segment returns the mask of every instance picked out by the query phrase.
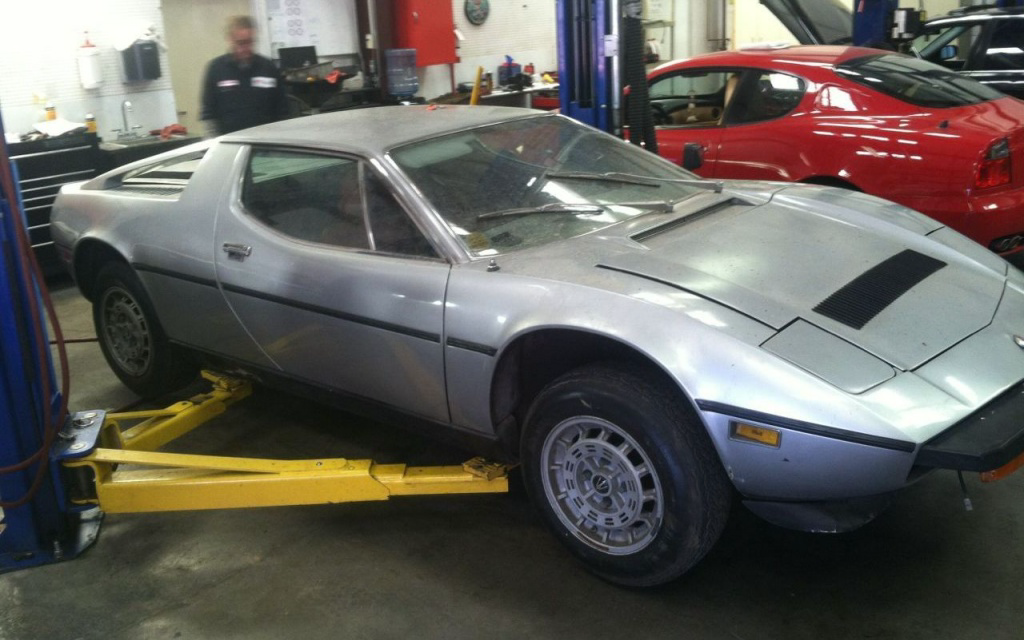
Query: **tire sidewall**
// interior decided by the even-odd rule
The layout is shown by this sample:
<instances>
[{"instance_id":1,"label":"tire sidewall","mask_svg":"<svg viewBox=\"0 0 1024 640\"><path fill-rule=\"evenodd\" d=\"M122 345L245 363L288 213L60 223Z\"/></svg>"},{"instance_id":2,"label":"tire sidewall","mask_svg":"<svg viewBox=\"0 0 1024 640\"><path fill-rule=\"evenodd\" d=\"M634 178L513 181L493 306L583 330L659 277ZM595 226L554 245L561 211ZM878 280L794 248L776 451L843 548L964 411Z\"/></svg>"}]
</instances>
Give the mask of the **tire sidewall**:
<instances>
[{"instance_id":1,"label":"tire sidewall","mask_svg":"<svg viewBox=\"0 0 1024 640\"><path fill-rule=\"evenodd\" d=\"M649 586L666 582L682 574L708 551L708 531L716 539L720 528L712 511L718 504L707 505L705 497L708 492L706 470L702 473L699 464L706 464L706 456L695 455L695 448L706 444L694 437L692 421L669 399L658 396L658 391L636 377L604 371L597 375L591 370L574 372L555 382L539 395L528 414L522 453L525 480L530 497L559 539L595 573L613 582L629 586ZM653 540L639 551L625 555L604 553L576 537L559 518L557 505L550 504L544 489L542 452L545 440L557 425L574 416L590 416L610 422L634 439L654 468L662 491L663 519Z\"/></svg>"}]
</instances>

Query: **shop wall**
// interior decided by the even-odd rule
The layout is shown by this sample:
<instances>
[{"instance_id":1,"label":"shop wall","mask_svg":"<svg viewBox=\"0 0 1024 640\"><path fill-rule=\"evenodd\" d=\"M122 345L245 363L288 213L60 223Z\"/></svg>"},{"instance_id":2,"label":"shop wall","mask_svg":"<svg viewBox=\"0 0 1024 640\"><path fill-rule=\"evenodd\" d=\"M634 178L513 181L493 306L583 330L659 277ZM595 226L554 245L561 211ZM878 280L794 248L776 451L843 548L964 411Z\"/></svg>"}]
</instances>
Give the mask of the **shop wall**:
<instances>
[{"instance_id":1,"label":"shop wall","mask_svg":"<svg viewBox=\"0 0 1024 640\"><path fill-rule=\"evenodd\" d=\"M124 83L119 53L114 48L115 42L142 34L151 28L160 37L164 32L159 0L51 0L43 5L24 3L5 3L0 28L0 103L6 132L24 133L31 130L34 123L42 120L45 102L53 102L62 118L75 122L83 122L87 112L95 114L101 135L115 137L109 130L122 127L121 103L127 99L133 103L132 123L147 130L175 122L175 109L170 76L165 53L160 53L162 76L158 80L128 84ZM102 84L99 88L87 90L81 86L76 56L87 32L91 42L100 48Z\"/></svg>"},{"instance_id":2,"label":"shop wall","mask_svg":"<svg viewBox=\"0 0 1024 640\"><path fill-rule=\"evenodd\" d=\"M465 16L463 0L451 0L455 25L465 38L458 43L457 54L461 60L453 66L455 82L473 82L478 65L497 77L497 69L506 54L524 66L532 61L538 72L557 70L555 0L491 1L489 18L480 26L472 25ZM452 91L452 73L447 65L436 65L420 69L420 95L430 99Z\"/></svg>"}]
</instances>

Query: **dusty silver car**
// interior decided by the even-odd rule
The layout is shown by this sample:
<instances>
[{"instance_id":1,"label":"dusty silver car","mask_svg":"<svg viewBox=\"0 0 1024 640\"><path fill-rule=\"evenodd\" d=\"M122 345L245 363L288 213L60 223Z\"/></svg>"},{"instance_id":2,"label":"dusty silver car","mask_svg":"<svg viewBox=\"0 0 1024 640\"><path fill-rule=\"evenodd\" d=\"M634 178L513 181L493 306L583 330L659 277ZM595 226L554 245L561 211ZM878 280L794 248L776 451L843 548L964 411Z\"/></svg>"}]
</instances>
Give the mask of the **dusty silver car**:
<instances>
[{"instance_id":1,"label":"dusty silver car","mask_svg":"<svg viewBox=\"0 0 1024 640\"><path fill-rule=\"evenodd\" d=\"M333 113L247 130L131 165L63 189L54 209L54 235L84 295L92 301L98 334L109 364L125 384L144 396L183 384L205 360L287 387L418 424L426 432L460 436L480 451L521 462L528 491L556 535L596 573L619 584L648 586L674 579L695 564L717 541L734 495L771 523L807 530L841 532L868 522L901 489L936 468L985 471L1011 464L1024 448L1024 275L991 253L921 214L867 195L805 184L706 182L644 150L561 116L508 108L412 106Z\"/></svg>"}]
</instances>

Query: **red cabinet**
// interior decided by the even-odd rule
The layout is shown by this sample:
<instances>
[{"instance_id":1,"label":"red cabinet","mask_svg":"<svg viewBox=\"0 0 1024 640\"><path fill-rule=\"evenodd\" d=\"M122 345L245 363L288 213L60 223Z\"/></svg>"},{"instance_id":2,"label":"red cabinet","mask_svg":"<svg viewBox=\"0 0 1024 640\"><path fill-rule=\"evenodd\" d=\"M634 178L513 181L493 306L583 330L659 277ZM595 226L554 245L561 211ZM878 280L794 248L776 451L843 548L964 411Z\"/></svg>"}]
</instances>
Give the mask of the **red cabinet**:
<instances>
[{"instance_id":1,"label":"red cabinet","mask_svg":"<svg viewBox=\"0 0 1024 640\"><path fill-rule=\"evenodd\" d=\"M416 65L420 67L438 64L447 64L457 62L454 28L453 6L451 0L393 0L393 39L395 48L416 48Z\"/></svg>"}]
</instances>

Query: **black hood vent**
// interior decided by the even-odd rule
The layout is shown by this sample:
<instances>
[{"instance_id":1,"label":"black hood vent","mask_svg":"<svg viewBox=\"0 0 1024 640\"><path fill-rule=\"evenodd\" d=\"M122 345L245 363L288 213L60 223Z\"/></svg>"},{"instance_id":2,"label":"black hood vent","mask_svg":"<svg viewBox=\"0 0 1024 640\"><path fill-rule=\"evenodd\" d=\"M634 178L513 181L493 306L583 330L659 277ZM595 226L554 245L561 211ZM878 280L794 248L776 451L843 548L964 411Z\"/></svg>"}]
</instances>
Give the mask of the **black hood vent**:
<instances>
[{"instance_id":1,"label":"black hood vent","mask_svg":"<svg viewBox=\"0 0 1024 640\"><path fill-rule=\"evenodd\" d=\"M912 250L904 250L868 270L829 296L815 307L814 311L831 319L858 330L905 293L947 264L939 260Z\"/></svg>"}]
</instances>

